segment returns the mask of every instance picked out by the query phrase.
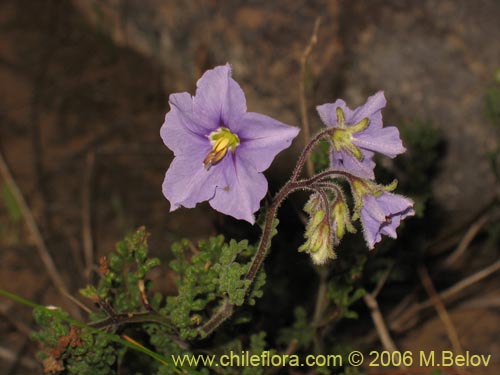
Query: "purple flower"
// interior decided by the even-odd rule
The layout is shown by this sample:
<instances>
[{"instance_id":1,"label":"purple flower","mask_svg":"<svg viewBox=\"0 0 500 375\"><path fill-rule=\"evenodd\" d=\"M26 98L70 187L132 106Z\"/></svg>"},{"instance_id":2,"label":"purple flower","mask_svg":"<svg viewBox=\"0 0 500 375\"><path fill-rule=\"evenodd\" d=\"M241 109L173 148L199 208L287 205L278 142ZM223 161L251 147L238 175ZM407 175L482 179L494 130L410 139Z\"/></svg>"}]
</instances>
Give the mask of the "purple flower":
<instances>
[{"instance_id":1,"label":"purple flower","mask_svg":"<svg viewBox=\"0 0 500 375\"><path fill-rule=\"evenodd\" d=\"M385 191L373 195L369 193L362 195L361 220L364 231L364 237L368 245L369 249L373 249L375 244L381 241L382 234L386 235L392 238L397 238L396 228L400 225L401 220L407 217L415 214L412 201L406 197Z\"/></svg>"},{"instance_id":2,"label":"purple flower","mask_svg":"<svg viewBox=\"0 0 500 375\"><path fill-rule=\"evenodd\" d=\"M372 159L375 152L379 152L392 158L405 151L400 138L398 129L394 127L383 128L381 109L385 107L386 102L383 91L380 91L368 98L367 102L354 110L349 109L344 101L339 99L334 103L323 104L317 107L318 113L326 126L336 128L331 138L333 146L331 161L332 168L345 171L362 178L374 179L373 171L375 164Z\"/></svg>"},{"instance_id":3,"label":"purple flower","mask_svg":"<svg viewBox=\"0 0 500 375\"><path fill-rule=\"evenodd\" d=\"M254 214L259 208L261 200L267 192L267 181L262 172L268 168L276 155L289 146L300 130L284 124L269 117L256 113L246 112L246 99L240 87L231 77L231 67L227 64L205 72L198 82L195 96L185 93L171 94L169 100L171 109L167 114L160 132L165 145L174 152L175 157L166 174L163 186L163 193L170 202L172 211L182 206L191 208L200 202L207 201L216 210L225 214L254 223Z\"/></svg>"}]
</instances>

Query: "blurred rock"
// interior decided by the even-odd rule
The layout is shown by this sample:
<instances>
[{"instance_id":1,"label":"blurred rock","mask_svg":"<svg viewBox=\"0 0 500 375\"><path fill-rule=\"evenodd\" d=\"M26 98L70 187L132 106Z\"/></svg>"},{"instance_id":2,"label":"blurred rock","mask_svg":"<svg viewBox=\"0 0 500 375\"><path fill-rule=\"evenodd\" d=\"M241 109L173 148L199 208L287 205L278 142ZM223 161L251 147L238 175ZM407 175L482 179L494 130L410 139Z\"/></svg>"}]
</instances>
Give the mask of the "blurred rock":
<instances>
[{"instance_id":1,"label":"blurred rock","mask_svg":"<svg viewBox=\"0 0 500 375\"><path fill-rule=\"evenodd\" d=\"M309 86L313 128L321 126L312 106L343 96L353 107L362 103L367 96L380 89L384 89L389 102L385 117L387 124L398 124L414 118L431 121L435 126L442 129L448 145L442 171L435 183L435 193L442 206L451 212L458 221L492 198L493 175L484 154L495 147L496 133L483 116L483 100L486 89L500 63L500 44L491 42L500 39L500 3L495 0L477 2L444 0L408 1L317 1L299 2L258 0L250 3L235 1L197 1L73 0L78 7L96 27L110 34L118 44L128 46L159 61L165 69L165 80L171 89L186 91L206 68L229 61L233 66L235 76L247 93L250 110L268 113L287 123L299 124L297 85L300 55L310 36L315 18L320 15L323 19L318 42L311 57Z\"/></svg>"}]
</instances>

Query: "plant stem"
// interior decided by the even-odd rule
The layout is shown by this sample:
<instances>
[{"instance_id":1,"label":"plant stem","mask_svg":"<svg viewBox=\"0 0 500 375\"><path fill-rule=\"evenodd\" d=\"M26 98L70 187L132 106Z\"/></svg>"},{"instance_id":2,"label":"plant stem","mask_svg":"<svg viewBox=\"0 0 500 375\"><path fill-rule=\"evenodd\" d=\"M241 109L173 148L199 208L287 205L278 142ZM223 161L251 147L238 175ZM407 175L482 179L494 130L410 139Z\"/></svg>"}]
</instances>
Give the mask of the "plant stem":
<instances>
[{"instance_id":1,"label":"plant stem","mask_svg":"<svg viewBox=\"0 0 500 375\"><path fill-rule=\"evenodd\" d=\"M318 133L318 134L307 144L302 152L296 165L292 173L290 181L296 181L299 176L302 169L305 163L308 159L309 155L312 150L322 138L324 138L332 132L335 128L328 128Z\"/></svg>"},{"instance_id":2,"label":"plant stem","mask_svg":"<svg viewBox=\"0 0 500 375\"><path fill-rule=\"evenodd\" d=\"M251 281L255 279L257 273L261 266L270 245L269 240L270 240L273 228L273 224L279 207L285 198L291 193L301 187L300 184L290 181L289 180L275 196L266 214L264 227L258 247L245 278Z\"/></svg>"},{"instance_id":3,"label":"plant stem","mask_svg":"<svg viewBox=\"0 0 500 375\"><path fill-rule=\"evenodd\" d=\"M283 201L289 194L298 189L305 187L304 183L295 182L290 179L282 188L273 199L266 214L264 226L260 241L256 252L252 260L249 268L244 278L250 282L246 290L248 291L262 265L264 259L270 246L270 242L274 225L274 221L279 207ZM201 338L207 337L214 331L226 320L232 315L235 305L230 303L226 297L220 308L211 316L209 320L197 330Z\"/></svg>"},{"instance_id":4,"label":"plant stem","mask_svg":"<svg viewBox=\"0 0 500 375\"><path fill-rule=\"evenodd\" d=\"M120 314L116 314L103 320L88 323L88 327L89 326L96 328L102 328L115 327L126 324L132 323L136 323L155 322L169 327L173 332L174 328L172 323L168 317L153 311L148 312L126 313Z\"/></svg>"},{"instance_id":5,"label":"plant stem","mask_svg":"<svg viewBox=\"0 0 500 375\"><path fill-rule=\"evenodd\" d=\"M318 189L313 186L316 182L329 178L337 176L341 176L351 180L355 176L343 171L339 171L331 170L320 173L310 178L297 181L301 171L310 153L320 140L328 136L333 130L333 128L327 128L316 135L306 146L302 152L289 180L274 197L269 207L265 217L265 221L260 241L256 252L252 260L249 268L244 278L250 281L247 288L248 292L258 272L262 266L263 261L270 247L270 242L272 237L272 233L277 212L281 204L288 195L297 190L304 189L311 189L317 191ZM232 315L235 305L230 303L226 297L221 306L198 330L199 338L204 338L208 336L213 332L225 321Z\"/></svg>"}]
</instances>

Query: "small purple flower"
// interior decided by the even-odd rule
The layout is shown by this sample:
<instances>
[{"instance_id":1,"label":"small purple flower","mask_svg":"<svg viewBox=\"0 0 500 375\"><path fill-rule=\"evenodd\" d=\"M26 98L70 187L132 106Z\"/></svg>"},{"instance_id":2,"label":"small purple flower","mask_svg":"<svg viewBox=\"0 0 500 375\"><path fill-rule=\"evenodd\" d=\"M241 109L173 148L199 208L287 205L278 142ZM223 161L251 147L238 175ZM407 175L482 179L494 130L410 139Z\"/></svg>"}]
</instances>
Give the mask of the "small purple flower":
<instances>
[{"instance_id":1,"label":"small purple flower","mask_svg":"<svg viewBox=\"0 0 500 375\"><path fill-rule=\"evenodd\" d=\"M254 223L254 214L259 208L260 202L267 192L267 181L262 172L268 168L276 155L289 146L300 130L284 124L264 115L247 111L245 96L239 85L231 77L231 67L227 64L205 72L198 81L195 97L185 92L170 95L169 102L171 109L167 114L160 132L165 145L174 152L175 157L166 174L163 185L163 193L171 204L171 212L182 206L191 208L200 202L207 201L216 210L225 214Z\"/></svg>"},{"instance_id":2,"label":"small purple flower","mask_svg":"<svg viewBox=\"0 0 500 375\"><path fill-rule=\"evenodd\" d=\"M385 107L386 101L383 91L379 91L368 99L364 105L351 110L341 98L334 103L323 104L317 107L319 115L326 126L336 128L331 138L333 146L331 161L332 168L345 171L362 178L374 179L373 171L375 164L372 159L375 151L381 153L392 158L405 151L400 138L398 129L394 127L383 127L381 109Z\"/></svg>"},{"instance_id":3,"label":"small purple flower","mask_svg":"<svg viewBox=\"0 0 500 375\"><path fill-rule=\"evenodd\" d=\"M415 214L412 201L406 197L385 191L374 195L367 193L362 195L361 221L364 229L364 237L370 250L373 249L375 244L381 241L383 234L393 238L397 238L396 228L399 226L401 221L407 217Z\"/></svg>"}]
</instances>

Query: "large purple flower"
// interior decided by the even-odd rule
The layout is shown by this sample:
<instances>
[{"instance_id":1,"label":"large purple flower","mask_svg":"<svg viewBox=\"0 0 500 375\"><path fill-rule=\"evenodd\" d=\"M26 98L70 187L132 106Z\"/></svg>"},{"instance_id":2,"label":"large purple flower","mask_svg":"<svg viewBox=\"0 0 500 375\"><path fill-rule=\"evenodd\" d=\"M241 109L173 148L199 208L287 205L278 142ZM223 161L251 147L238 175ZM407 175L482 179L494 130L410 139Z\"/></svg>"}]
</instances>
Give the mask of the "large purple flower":
<instances>
[{"instance_id":1,"label":"large purple flower","mask_svg":"<svg viewBox=\"0 0 500 375\"><path fill-rule=\"evenodd\" d=\"M345 171L362 178L374 179L373 171L375 164L372 159L375 152L379 152L392 158L405 151L400 138L398 129L394 127L383 127L381 109L385 107L386 102L383 91L379 91L368 99L365 104L352 111L343 100L339 99L334 103L323 104L317 107L318 113L326 126L335 128L332 138L333 148L331 158L331 164L332 168Z\"/></svg>"},{"instance_id":2,"label":"large purple flower","mask_svg":"<svg viewBox=\"0 0 500 375\"><path fill-rule=\"evenodd\" d=\"M406 197L385 191L374 195L366 193L362 196L361 221L363 226L364 236L369 248L373 249L375 244L381 241L383 234L393 238L397 238L396 228L400 225L401 220L407 217L415 214L412 201Z\"/></svg>"},{"instance_id":3,"label":"large purple flower","mask_svg":"<svg viewBox=\"0 0 500 375\"><path fill-rule=\"evenodd\" d=\"M160 132L165 145L174 152L175 157L166 174L163 186L163 194L171 202L171 212L182 206L192 209L198 202L207 201L217 211L254 223L254 214L259 208L261 200L267 192L267 181L262 172L268 168L276 155L289 146L300 130L284 124L269 117L256 113L246 112L246 99L240 87L231 77L231 67L227 64L205 72L198 82L195 96L185 93L171 94L169 100L171 109L167 114Z\"/></svg>"}]
</instances>

